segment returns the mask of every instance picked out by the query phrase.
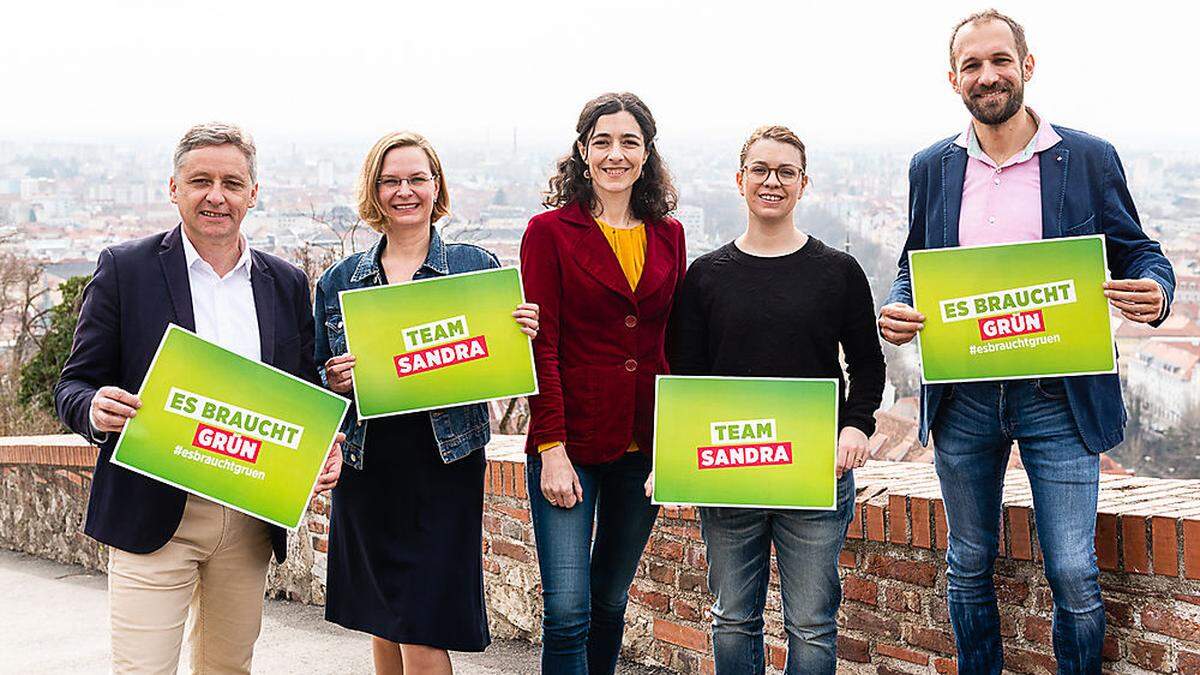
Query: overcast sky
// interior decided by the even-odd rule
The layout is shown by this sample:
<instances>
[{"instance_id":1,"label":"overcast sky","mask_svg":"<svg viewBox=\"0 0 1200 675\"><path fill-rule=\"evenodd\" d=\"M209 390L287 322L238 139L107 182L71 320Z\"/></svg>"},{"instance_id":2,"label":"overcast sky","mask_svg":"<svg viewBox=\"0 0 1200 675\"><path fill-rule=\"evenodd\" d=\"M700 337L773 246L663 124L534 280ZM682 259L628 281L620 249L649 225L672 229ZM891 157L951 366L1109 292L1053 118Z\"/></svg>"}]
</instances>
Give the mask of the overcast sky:
<instances>
[{"instance_id":1,"label":"overcast sky","mask_svg":"<svg viewBox=\"0 0 1200 675\"><path fill-rule=\"evenodd\" d=\"M569 139L582 102L605 90L631 90L649 102L666 141L739 138L762 122L783 122L815 142L916 148L963 128L967 114L946 81L948 32L960 16L987 5L939 1L915 3L845 1L729 0L720 3L639 1L459 2L452 0L333 1L316 4L245 0L189 3L33 0L7 4L0 34L0 139L138 139L171 143L193 122L219 118L242 123L262 140L369 141L391 128L412 128L443 142L511 139L514 127L524 140ZM1050 120L1109 138L1121 147L1200 149L1195 74L1198 9L1191 3L1146 1L1130 3L1011 1L996 6L1024 23L1037 66L1025 100Z\"/></svg>"}]
</instances>

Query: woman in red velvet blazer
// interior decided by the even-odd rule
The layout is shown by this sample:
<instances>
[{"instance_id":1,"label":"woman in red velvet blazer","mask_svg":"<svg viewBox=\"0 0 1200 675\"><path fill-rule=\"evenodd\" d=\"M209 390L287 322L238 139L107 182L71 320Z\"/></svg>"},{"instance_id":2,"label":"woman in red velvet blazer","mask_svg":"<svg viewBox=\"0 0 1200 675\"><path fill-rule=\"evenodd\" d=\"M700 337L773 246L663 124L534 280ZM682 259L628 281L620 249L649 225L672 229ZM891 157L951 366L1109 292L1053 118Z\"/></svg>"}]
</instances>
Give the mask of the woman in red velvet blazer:
<instances>
[{"instance_id":1,"label":"woman in red velvet blazer","mask_svg":"<svg viewBox=\"0 0 1200 675\"><path fill-rule=\"evenodd\" d=\"M540 305L540 332L534 343L540 394L531 399L531 422L527 440L527 477L545 601L542 672L593 675L614 672L621 643L629 587L657 513L643 489L649 475L655 376L668 372L664 344L668 315L686 268L686 248L681 223L667 215L676 205L676 192L655 146L656 124L645 104L633 94L603 94L585 105L576 128L578 136L570 154L559 161L545 205L558 208L532 218L521 243L521 263L527 300Z\"/></svg>"}]
</instances>

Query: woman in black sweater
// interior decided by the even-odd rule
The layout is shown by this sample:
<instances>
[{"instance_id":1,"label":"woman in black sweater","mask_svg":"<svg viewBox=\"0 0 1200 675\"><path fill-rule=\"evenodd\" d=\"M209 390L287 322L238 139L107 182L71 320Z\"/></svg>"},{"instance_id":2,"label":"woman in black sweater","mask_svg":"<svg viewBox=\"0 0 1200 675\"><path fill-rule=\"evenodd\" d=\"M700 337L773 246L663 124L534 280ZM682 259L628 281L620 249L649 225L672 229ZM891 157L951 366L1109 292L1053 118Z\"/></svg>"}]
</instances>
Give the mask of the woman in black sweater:
<instances>
[{"instance_id":1,"label":"woman in black sweater","mask_svg":"<svg viewBox=\"0 0 1200 675\"><path fill-rule=\"evenodd\" d=\"M875 311L868 281L856 260L795 228L792 214L807 185L805 148L801 140L784 126L758 128L743 145L737 184L749 207L748 229L732 242L697 259L688 270L672 319L671 366L674 374L697 375L838 378L840 397L837 461L838 499L835 511L701 507L702 531L707 547L709 585L717 598L712 610L716 673L763 673L763 611L768 585L771 544L776 547L785 627L788 637L787 673L835 673L836 615L841 596L837 562L852 514L855 494L852 469L865 463L868 437L874 430L874 412L879 405L885 381L885 364L875 328ZM848 393L839 358L839 348L844 353L849 381Z\"/></svg>"}]
</instances>

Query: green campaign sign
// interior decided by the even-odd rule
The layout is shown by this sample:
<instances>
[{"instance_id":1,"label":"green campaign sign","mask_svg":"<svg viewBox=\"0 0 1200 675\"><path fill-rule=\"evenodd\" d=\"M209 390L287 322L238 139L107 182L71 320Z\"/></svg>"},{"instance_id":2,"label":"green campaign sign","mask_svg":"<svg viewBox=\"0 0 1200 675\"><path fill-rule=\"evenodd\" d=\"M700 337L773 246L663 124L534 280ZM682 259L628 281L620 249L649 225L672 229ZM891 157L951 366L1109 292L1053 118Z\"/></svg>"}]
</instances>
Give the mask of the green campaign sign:
<instances>
[{"instance_id":1,"label":"green campaign sign","mask_svg":"<svg viewBox=\"0 0 1200 675\"><path fill-rule=\"evenodd\" d=\"M453 406L537 393L531 339L521 332L511 314L523 300L523 290L518 269L502 268L340 292L348 352L356 356L353 384L360 419Z\"/></svg>"},{"instance_id":2,"label":"green campaign sign","mask_svg":"<svg viewBox=\"0 0 1200 675\"><path fill-rule=\"evenodd\" d=\"M143 407L123 428L112 457L113 463L277 525L292 529L298 527L326 457L349 406L349 401L281 370L224 349L176 325L168 325L138 395Z\"/></svg>"},{"instance_id":3,"label":"green campaign sign","mask_svg":"<svg viewBox=\"0 0 1200 675\"><path fill-rule=\"evenodd\" d=\"M1109 373L1117 372L1116 354L1107 300L1101 287L1107 278L1105 243L1102 234L1020 243L910 251L909 258L914 305L925 317L925 325L918 335L922 380L927 384Z\"/></svg>"},{"instance_id":4,"label":"green campaign sign","mask_svg":"<svg viewBox=\"0 0 1200 675\"><path fill-rule=\"evenodd\" d=\"M828 510L836 508L836 449L838 429L838 382L832 379L667 376L657 377L653 456L654 470L653 503Z\"/></svg>"}]
</instances>

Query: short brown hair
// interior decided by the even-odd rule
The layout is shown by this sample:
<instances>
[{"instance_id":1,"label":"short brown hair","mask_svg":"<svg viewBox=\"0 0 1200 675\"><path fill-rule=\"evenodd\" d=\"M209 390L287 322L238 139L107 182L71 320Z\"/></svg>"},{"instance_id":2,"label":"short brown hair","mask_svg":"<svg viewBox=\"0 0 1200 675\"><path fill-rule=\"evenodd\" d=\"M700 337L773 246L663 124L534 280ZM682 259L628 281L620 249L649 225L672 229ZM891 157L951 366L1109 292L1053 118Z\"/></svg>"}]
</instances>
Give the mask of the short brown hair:
<instances>
[{"instance_id":1,"label":"short brown hair","mask_svg":"<svg viewBox=\"0 0 1200 675\"><path fill-rule=\"evenodd\" d=\"M450 199L445 177L438 155L426 138L419 134L410 131L391 132L378 140L368 153L359 176L357 191L359 216L375 231L380 232L387 221L385 210L378 197L377 182L380 178L383 160L388 151L397 147L417 147L423 150L426 155L438 189L438 194L432 209L431 220L436 221L449 214Z\"/></svg>"},{"instance_id":2,"label":"short brown hair","mask_svg":"<svg viewBox=\"0 0 1200 675\"><path fill-rule=\"evenodd\" d=\"M949 45L949 58L952 71L957 72L957 66L955 59L954 43L958 33L962 27L968 24L976 24L991 21L1000 21L1008 25L1013 35L1019 61L1023 63L1029 52L1023 27L1012 18L993 9L988 9L973 14L960 21L954 28L951 35Z\"/></svg>"},{"instance_id":3,"label":"short brown hair","mask_svg":"<svg viewBox=\"0 0 1200 675\"><path fill-rule=\"evenodd\" d=\"M801 170L806 172L806 149L804 144L798 136L786 126L780 125L764 125L755 129L743 145L740 154L739 169L744 166L748 152L752 145L759 140L764 139L772 140L790 145L798 149L801 157Z\"/></svg>"},{"instance_id":4,"label":"short brown hair","mask_svg":"<svg viewBox=\"0 0 1200 675\"><path fill-rule=\"evenodd\" d=\"M223 122L210 122L195 125L187 130L176 146L173 159L173 170L177 174L188 152L203 147L229 144L238 149L245 156L251 183L256 183L256 147L250 134L236 125Z\"/></svg>"}]
</instances>

